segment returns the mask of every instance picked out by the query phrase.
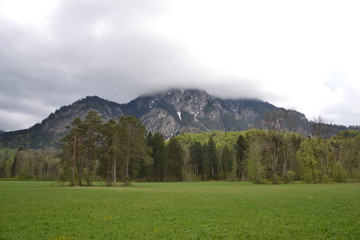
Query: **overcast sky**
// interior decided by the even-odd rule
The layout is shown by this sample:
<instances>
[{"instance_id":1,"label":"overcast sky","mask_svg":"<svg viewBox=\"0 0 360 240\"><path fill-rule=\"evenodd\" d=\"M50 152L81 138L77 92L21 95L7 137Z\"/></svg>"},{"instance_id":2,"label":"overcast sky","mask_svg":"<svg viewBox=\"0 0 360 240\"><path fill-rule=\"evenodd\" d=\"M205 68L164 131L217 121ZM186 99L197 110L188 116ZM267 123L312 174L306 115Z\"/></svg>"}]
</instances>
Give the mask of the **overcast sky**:
<instances>
[{"instance_id":1,"label":"overcast sky","mask_svg":"<svg viewBox=\"0 0 360 240\"><path fill-rule=\"evenodd\" d=\"M231 0L74 0L0 0L0 129L5 131L27 128L41 121L58 108L90 95L97 95L103 98L121 103L125 103L140 95L175 87L202 89L213 95L225 98L259 98L281 107L296 109L303 113L311 120L320 115L336 124L360 125L360 1L303 0L299 1L257 0L245 1Z\"/></svg>"}]
</instances>

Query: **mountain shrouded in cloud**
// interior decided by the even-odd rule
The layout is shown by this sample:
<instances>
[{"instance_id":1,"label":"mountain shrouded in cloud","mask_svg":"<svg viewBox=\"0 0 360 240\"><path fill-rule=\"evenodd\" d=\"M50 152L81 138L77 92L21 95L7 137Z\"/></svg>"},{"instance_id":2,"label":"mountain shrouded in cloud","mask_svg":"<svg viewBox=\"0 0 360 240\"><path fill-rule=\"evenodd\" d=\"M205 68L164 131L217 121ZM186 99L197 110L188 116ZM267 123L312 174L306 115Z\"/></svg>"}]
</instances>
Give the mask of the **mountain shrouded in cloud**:
<instances>
[{"instance_id":1,"label":"mountain shrouded in cloud","mask_svg":"<svg viewBox=\"0 0 360 240\"><path fill-rule=\"evenodd\" d=\"M59 147L60 139L69 131L68 127L77 116L83 119L91 111L96 111L101 117L103 122L111 119L118 119L122 116L127 115L135 116L143 123L147 130L153 133L159 132L166 138L189 132L198 133L218 131L242 131L250 129L266 129L270 127L278 130L295 132L305 135L311 135L313 123L307 119L304 114L296 111L277 107L267 102L254 99L240 99L234 100L217 98L202 90L186 89L174 89L138 97L126 104L121 104L103 99L96 96L88 97L77 101L70 105L61 107L41 122L28 129L4 133L0 137L0 147L11 147L16 148L20 146L27 148ZM339 125L324 124L322 129L325 137L330 137L342 130L350 129ZM356 130L360 128L351 127Z\"/></svg>"},{"instance_id":2,"label":"mountain shrouded in cloud","mask_svg":"<svg viewBox=\"0 0 360 240\"><path fill-rule=\"evenodd\" d=\"M105 1L35 0L30 2L23 0L0 0L0 114L0 129L7 131L27 128L40 121L59 106L67 104L87 95L98 95L117 102L125 103L139 95L174 88L194 88L203 89L213 95L224 98L256 98L271 102L277 105L295 109L305 113L309 119L321 115L339 124L357 125L360 118L360 86L360 58L360 36L357 31L360 20L360 7L356 1L337 2L333 1L302 1L297 3L286 1L261 1L248 2L227 0L223 1L183 1L165 0Z\"/></svg>"}]
</instances>

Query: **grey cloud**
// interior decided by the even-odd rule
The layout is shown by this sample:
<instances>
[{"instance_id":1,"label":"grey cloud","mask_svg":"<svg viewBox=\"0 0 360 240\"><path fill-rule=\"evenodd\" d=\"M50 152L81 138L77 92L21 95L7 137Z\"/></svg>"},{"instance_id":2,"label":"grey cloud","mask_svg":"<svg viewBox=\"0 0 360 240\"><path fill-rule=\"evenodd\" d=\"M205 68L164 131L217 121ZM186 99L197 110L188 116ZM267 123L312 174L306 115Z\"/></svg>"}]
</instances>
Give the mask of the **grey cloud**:
<instances>
[{"instance_id":1,"label":"grey cloud","mask_svg":"<svg viewBox=\"0 0 360 240\"><path fill-rule=\"evenodd\" d=\"M26 124L39 122L50 113L48 111L70 103L87 95L98 95L104 98L122 103L130 100L142 94L175 87L203 89L222 97L259 96L265 92L253 81L236 79L230 76L226 77L220 74L214 74L215 70L207 69L193 59L191 55L179 44L153 32L151 28L151 22L157 16L162 14L167 8L166 1L114 1L87 0L73 1L59 1L59 6L49 18L48 26L41 32L35 28L22 26L4 18L0 18L0 36L1 40L0 57L0 93L1 99L0 108L2 112L0 124L0 129L6 130L23 128L18 119L13 120L14 113L18 112L27 118ZM108 33L98 37L95 30L99 23L108 26ZM220 84L218 78L223 78Z\"/></svg>"},{"instance_id":2,"label":"grey cloud","mask_svg":"<svg viewBox=\"0 0 360 240\"><path fill-rule=\"evenodd\" d=\"M336 73L333 77L327 84L332 92L331 98L341 98L341 99L328 106L324 111L324 115L332 120L333 123L340 123L347 125L360 125L360 108L359 110L360 97L358 91L359 90L355 82L357 80L350 81L345 74L341 73Z\"/></svg>"}]
</instances>

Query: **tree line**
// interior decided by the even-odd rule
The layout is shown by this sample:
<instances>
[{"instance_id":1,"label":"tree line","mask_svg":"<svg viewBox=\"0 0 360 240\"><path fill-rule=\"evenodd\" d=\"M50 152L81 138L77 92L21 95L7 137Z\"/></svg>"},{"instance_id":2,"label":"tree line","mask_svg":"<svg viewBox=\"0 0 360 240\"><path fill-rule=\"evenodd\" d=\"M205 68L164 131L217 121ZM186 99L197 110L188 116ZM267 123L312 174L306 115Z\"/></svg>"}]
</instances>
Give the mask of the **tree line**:
<instances>
[{"instance_id":1,"label":"tree line","mask_svg":"<svg viewBox=\"0 0 360 240\"><path fill-rule=\"evenodd\" d=\"M24 149L21 147L17 149L12 149L6 148L0 149L0 178L11 178L28 179L51 180L59 180L59 168L60 159L57 155L59 154L59 150L55 149Z\"/></svg>"},{"instance_id":2,"label":"tree line","mask_svg":"<svg viewBox=\"0 0 360 240\"><path fill-rule=\"evenodd\" d=\"M252 181L256 183L289 183L292 181L302 181L310 183L315 183L333 181L337 182L356 181L360 181L360 131L345 130L334 137L329 139L324 139L319 136L307 137L295 133L272 130L249 130L241 133L224 133L220 132L205 134L210 138L207 142L203 140L198 141L198 137L194 134L179 136L179 139L188 146L189 152L189 164L191 165L192 173L200 180L211 180ZM215 151L218 154L212 154L213 150L210 150L214 144L214 139L222 139L227 135L232 135L237 137L232 137L229 141L218 144Z\"/></svg>"},{"instance_id":3,"label":"tree line","mask_svg":"<svg viewBox=\"0 0 360 240\"><path fill-rule=\"evenodd\" d=\"M293 181L301 181L315 183L333 181L340 182L360 180L360 132L353 130L343 131L331 138L324 138L323 133L323 123L319 122L314 128L312 136L304 136L277 128L277 124L269 124L267 129L257 129L240 132L216 132L199 134L191 133L184 134L165 140L161 134L148 132L138 119L130 116L124 116L117 120L112 119L102 123L100 116L95 112L89 112L83 120L79 118L74 119L68 133L62 140L63 144L61 150L27 150L23 149L0 151L0 177L12 177L67 181L72 185L92 185L93 181L104 181L108 185L114 185L121 180L127 186L132 181L207 181L211 180L234 181L252 181L256 183L289 183Z\"/></svg>"}]
</instances>

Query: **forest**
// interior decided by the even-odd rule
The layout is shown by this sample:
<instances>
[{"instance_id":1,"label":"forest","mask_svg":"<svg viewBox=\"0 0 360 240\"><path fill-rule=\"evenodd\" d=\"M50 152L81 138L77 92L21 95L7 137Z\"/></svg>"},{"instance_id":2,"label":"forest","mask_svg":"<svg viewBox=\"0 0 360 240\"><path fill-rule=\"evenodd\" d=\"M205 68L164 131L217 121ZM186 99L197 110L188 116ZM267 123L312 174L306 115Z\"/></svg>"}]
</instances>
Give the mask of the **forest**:
<instances>
[{"instance_id":1,"label":"forest","mask_svg":"<svg viewBox=\"0 0 360 240\"><path fill-rule=\"evenodd\" d=\"M314 125L313 133L310 137L279 129L269 121L266 129L256 129L239 132L229 132L187 133L166 139L159 133L147 132L140 120L130 116L124 116L117 120L112 119L103 123L100 116L92 110L82 121L79 117L74 119L67 135L63 137L61 149L10 149L6 148L0 149L0 178L6 178L52 180L68 182L71 186L80 185L91 185L95 182L101 181L110 186L120 182L127 186L133 181L173 182L178 181L251 181L255 183L270 183L274 184L300 181L308 183L360 181L360 132L353 130L342 131L330 138L325 138L324 124L320 123Z\"/></svg>"}]
</instances>

